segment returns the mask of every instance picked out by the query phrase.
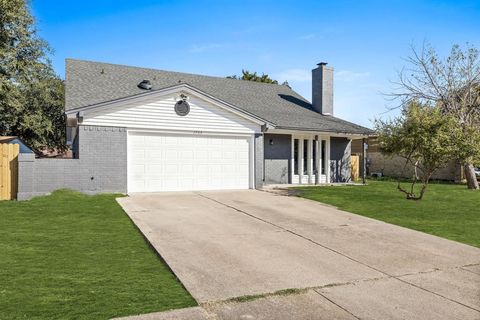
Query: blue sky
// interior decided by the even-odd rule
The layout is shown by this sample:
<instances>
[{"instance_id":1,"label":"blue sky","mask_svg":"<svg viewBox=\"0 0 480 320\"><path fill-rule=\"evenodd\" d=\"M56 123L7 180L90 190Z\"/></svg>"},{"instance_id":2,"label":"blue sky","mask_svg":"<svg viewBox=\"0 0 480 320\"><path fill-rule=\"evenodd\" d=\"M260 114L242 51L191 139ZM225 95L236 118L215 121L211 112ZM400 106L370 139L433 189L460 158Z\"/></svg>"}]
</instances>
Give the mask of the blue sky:
<instances>
[{"instance_id":1,"label":"blue sky","mask_svg":"<svg viewBox=\"0 0 480 320\"><path fill-rule=\"evenodd\" d=\"M421 46L425 40L432 44L441 55L447 54L453 43L463 44L468 42L480 49L480 1L259 1L159 1L89 0L75 1L33 0L32 9L37 21L40 34L55 51L52 59L55 70L64 78L64 58L75 58L218 76L238 74L244 69L266 73L280 81L288 80L291 86L306 98L311 99L311 70L319 61L325 61L335 68L335 115L369 127L373 118L395 115L391 112L385 113L388 105L392 106L381 93L393 91L391 82L405 63L403 58L409 55L411 45Z\"/></svg>"}]
</instances>

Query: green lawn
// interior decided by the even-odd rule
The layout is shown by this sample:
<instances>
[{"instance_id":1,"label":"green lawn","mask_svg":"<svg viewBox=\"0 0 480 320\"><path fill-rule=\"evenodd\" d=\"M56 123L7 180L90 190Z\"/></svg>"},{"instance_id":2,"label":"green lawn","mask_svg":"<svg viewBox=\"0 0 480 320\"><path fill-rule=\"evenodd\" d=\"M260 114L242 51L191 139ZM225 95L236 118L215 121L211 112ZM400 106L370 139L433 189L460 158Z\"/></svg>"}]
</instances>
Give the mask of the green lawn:
<instances>
[{"instance_id":1,"label":"green lawn","mask_svg":"<svg viewBox=\"0 0 480 320\"><path fill-rule=\"evenodd\" d=\"M55 192L50 196L36 198L25 202L6 201L0 202L0 319L106 319L111 317L160 311L197 305L194 300L151 248L115 201L116 195L109 194L88 196L70 191L63 190Z\"/></svg>"},{"instance_id":2,"label":"green lawn","mask_svg":"<svg viewBox=\"0 0 480 320\"><path fill-rule=\"evenodd\" d=\"M370 180L366 186L339 186L305 187L295 188L301 197L318 201L335 206L343 210L409 228L446 238L475 246L480 247L480 192L467 190L465 185L431 183L423 200L419 201L406 200L404 194L396 190L397 182L389 181L380 181Z\"/></svg>"}]
</instances>

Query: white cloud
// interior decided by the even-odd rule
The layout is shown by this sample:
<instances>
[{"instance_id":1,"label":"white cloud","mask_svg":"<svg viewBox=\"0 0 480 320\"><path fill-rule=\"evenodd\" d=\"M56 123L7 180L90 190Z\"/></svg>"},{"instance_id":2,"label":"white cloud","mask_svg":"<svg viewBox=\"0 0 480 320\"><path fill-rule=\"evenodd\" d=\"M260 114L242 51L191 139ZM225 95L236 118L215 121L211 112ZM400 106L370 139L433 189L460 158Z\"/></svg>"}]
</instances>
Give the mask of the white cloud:
<instances>
[{"instance_id":1,"label":"white cloud","mask_svg":"<svg viewBox=\"0 0 480 320\"><path fill-rule=\"evenodd\" d=\"M297 69L293 68L295 69L289 69L281 72L275 75L277 79L281 82L286 81L293 81L306 82L306 81L310 82L311 80L311 71L303 69Z\"/></svg>"},{"instance_id":2,"label":"white cloud","mask_svg":"<svg viewBox=\"0 0 480 320\"><path fill-rule=\"evenodd\" d=\"M194 53L198 53L203 52L209 50L221 48L225 47L225 44L215 43L210 43L206 44L194 45L190 48L190 52Z\"/></svg>"},{"instance_id":3,"label":"white cloud","mask_svg":"<svg viewBox=\"0 0 480 320\"><path fill-rule=\"evenodd\" d=\"M347 70L343 70L335 73L335 79L342 81L348 82L353 81L360 79L369 77L370 76L370 72L355 72Z\"/></svg>"},{"instance_id":4,"label":"white cloud","mask_svg":"<svg viewBox=\"0 0 480 320\"><path fill-rule=\"evenodd\" d=\"M301 36L297 39L302 40L309 40L315 38L315 34L306 34Z\"/></svg>"}]
</instances>

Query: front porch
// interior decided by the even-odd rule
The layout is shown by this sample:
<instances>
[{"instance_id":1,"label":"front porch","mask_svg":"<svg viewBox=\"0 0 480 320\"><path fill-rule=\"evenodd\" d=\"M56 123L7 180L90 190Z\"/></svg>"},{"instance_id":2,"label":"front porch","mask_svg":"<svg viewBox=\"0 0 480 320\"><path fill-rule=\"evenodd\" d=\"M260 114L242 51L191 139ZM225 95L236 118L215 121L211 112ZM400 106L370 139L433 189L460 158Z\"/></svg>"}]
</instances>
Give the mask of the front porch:
<instances>
[{"instance_id":1,"label":"front porch","mask_svg":"<svg viewBox=\"0 0 480 320\"><path fill-rule=\"evenodd\" d=\"M338 183L351 183L351 143L352 139L357 139L360 137L334 135L312 132L288 132L276 130L264 134L264 185L312 185Z\"/></svg>"},{"instance_id":2,"label":"front porch","mask_svg":"<svg viewBox=\"0 0 480 320\"><path fill-rule=\"evenodd\" d=\"M291 154L290 183L293 184L311 184L330 183L331 181L330 167L327 160L330 159L330 148L331 146L330 137L326 136L312 135L300 135L296 134L291 136L292 150Z\"/></svg>"}]
</instances>

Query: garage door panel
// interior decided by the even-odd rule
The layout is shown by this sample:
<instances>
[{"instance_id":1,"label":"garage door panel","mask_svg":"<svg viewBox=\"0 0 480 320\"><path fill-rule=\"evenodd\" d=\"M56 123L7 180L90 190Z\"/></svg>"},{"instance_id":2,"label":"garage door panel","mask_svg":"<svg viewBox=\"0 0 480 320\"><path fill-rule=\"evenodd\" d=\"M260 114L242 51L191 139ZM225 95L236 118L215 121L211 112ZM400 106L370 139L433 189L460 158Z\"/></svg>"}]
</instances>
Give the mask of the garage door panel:
<instances>
[{"instance_id":1,"label":"garage door panel","mask_svg":"<svg viewBox=\"0 0 480 320\"><path fill-rule=\"evenodd\" d=\"M194 151L192 150L183 150L182 152L181 150L179 156L182 161L190 163L194 161Z\"/></svg>"},{"instance_id":2,"label":"garage door panel","mask_svg":"<svg viewBox=\"0 0 480 320\"><path fill-rule=\"evenodd\" d=\"M179 169L177 164L172 164L168 163L166 164L165 165L165 169L164 176L168 178L174 177L178 177L179 173Z\"/></svg>"},{"instance_id":3,"label":"garage door panel","mask_svg":"<svg viewBox=\"0 0 480 320\"><path fill-rule=\"evenodd\" d=\"M188 190L193 190L194 188L194 182L193 178L188 178L190 179L183 179L179 181L179 190L177 191Z\"/></svg>"},{"instance_id":4,"label":"garage door panel","mask_svg":"<svg viewBox=\"0 0 480 320\"><path fill-rule=\"evenodd\" d=\"M182 168L182 177L185 176L189 177L193 177L195 172L194 171L194 165L192 164L188 164L190 165L183 165Z\"/></svg>"},{"instance_id":5,"label":"garage door panel","mask_svg":"<svg viewBox=\"0 0 480 320\"><path fill-rule=\"evenodd\" d=\"M163 157L164 151L165 150L157 149L149 149L148 147L144 146L144 152L142 152L142 149L138 149L139 153L141 153L145 154L146 157L151 158L159 158ZM132 150L135 151L135 150L136 149Z\"/></svg>"},{"instance_id":6,"label":"garage door panel","mask_svg":"<svg viewBox=\"0 0 480 320\"><path fill-rule=\"evenodd\" d=\"M234 161L236 158L236 153L233 151L226 151L225 153L224 151L224 156L223 156L225 160L228 160L234 162Z\"/></svg>"},{"instance_id":7,"label":"garage door panel","mask_svg":"<svg viewBox=\"0 0 480 320\"><path fill-rule=\"evenodd\" d=\"M145 134L129 133L129 192L179 191L186 190L244 189L249 188L249 137L231 137L209 136Z\"/></svg>"},{"instance_id":8,"label":"garage door panel","mask_svg":"<svg viewBox=\"0 0 480 320\"><path fill-rule=\"evenodd\" d=\"M178 140L177 136L165 136L160 138L162 139L160 140L164 140L165 145L178 146Z\"/></svg>"},{"instance_id":9,"label":"garage door panel","mask_svg":"<svg viewBox=\"0 0 480 320\"><path fill-rule=\"evenodd\" d=\"M195 154L195 158L197 161L208 160L208 151L204 150L197 150Z\"/></svg>"},{"instance_id":10,"label":"garage door panel","mask_svg":"<svg viewBox=\"0 0 480 320\"><path fill-rule=\"evenodd\" d=\"M209 167L210 166L206 164L202 164L198 165L197 163L196 168L196 176L197 178L201 178L208 179L208 178L210 174Z\"/></svg>"},{"instance_id":11,"label":"garage door panel","mask_svg":"<svg viewBox=\"0 0 480 320\"><path fill-rule=\"evenodd\" d=\"M222 159L222 152L219 150L211 150L210 155L210 160L218 160Z\"/></svg>"},{"instance_id":12,"label":"garage door panel","mask_svg":"<svg viewBox=\"0 0 480 320\"><path fill-rule=\"evenodd\" d=\"M238 151L236 155L236 163L241 164L247 164L247 166L249 161L248 152L244 152Z\"/></svg>"},{"instance_id":13,"label":"garage door panel","mask_svg":"<svg viewBox=\"0 0 480 320\"><path fill-rule=\"evenodd\" d=\"M171 149L168 147L166 147L164 159L168 163L177 163L179 156L178 158L178 154L180 150L172 149Z\"/></svg>"},{"instance_id":14,"label":"garage door panel","mask_svg":"<svg viewBox=\"0 0 480 320\"><path fill-rule=\"evenodd\" d=\"M143 147L154 145L160 145L165 144L163 137L158 137L146 136L144 142Z\"/></svg>"},{"instance_id":15,"label":"garage door panel","mask_svg":"<svg viewBox=\"0 0 480 320\"><path fill-rule=\"evenodd\" d=\"M231 177L235 177L236 174L235 165L231 164L225 164L221 166L221 169L222 173L227 174Z\"/></svg>"},{"instance_id":16,"label":"garage door panel","mask_svg":"<svg viewBox=\"0 0 480 320\"><path fill-rule=\"evenodd\" d=\"M143 192L154 192L160 190L161 190L164 188L163 179L151 179L145 182L145 188Z\"/></svg>"},{"instance_id":17,"label":"garage door panel","mask_svg":"<svg viewBox=\"0 0 480 320\"><path fill-rule=\"evenodd\" d=\"M145 166L145 171L144 178L148 177L151 179L160 179L164 176L165 172L164 167L161 165L150 164Z\"/></svg>"},{"instance_id":18,"label":"garage door panel","mask_svg":"<svg viewBox=\"0 0 480 320\"><path fill-rule=\"evenodd\" d=\"M222 144L222 141L220 139L214 138L207 138L208 143L209 145L213 145L218 146Z\"/></svg>"},{"instance_id":19,"label":"garage door panel","mask_svg":"<svg viewBox=\"0 0 480 320\"><path fill-rule=\"evenodd\" d=\"M137 135L133 135L129 137L129 138L132 143L132 148L138 148L140 149L144 147L145 143L145 137L143 136Z\"/></svg>"},{"instance_id":20,"label":"garage door panel","mask_svg":"<svg viewBox=\"0 0 480 320\"><path fill-rule=\"evenodd\" d=\"M169 179L165 179L164 182L163 188L159 190L158 191L179 191L178 182L177 180ZM157 191L158 190L151 190L153 191Z\"/></svg>"}]
</instances>

